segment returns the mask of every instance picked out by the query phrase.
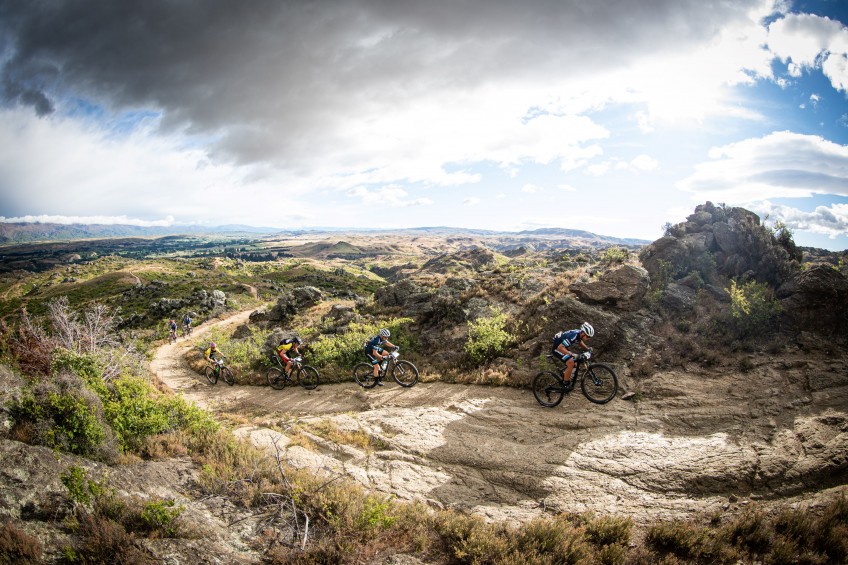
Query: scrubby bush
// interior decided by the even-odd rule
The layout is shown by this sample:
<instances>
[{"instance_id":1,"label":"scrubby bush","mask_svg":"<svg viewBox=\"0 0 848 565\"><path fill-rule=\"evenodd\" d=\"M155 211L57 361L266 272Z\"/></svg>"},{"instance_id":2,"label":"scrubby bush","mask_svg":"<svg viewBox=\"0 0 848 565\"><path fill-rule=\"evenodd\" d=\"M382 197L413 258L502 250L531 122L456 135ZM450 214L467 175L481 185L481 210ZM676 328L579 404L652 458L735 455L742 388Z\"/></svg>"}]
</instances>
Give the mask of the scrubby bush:
<instances>
[{"instance_id":1,"label":"scrubby bush","mask_svg":"<svg viewBox=\"0 0 848 565\"><path fill-rule=\"evenodd\" d=\"M328 376L349 376L351 367L357 363L365 360L364 351L364 342L378 333L379 329L386 328L390 330L391 336L390 341L403 349L411 348L413 342L408 332L404 332L403 327L412 322L412 318L394 318L388 320L371 323L351 323L345 333L321 336L317 339L309 342L309 364L322 369L322 380L325 375L324 370L328 370Z\"/></svg>"},{"instance_id":2,"label":"scrubby bush","mask_svg":"<svg viewBox=\"0 0 848 565\"><path fill-rule=\"evenodd\" d=\"M728 290L731 300L731 316L734 330L741 337L757 334L766 333L773 327L773 323L782 310L780 304L775 297L773 291L767 284L749 281L738 285L736 281L732 281Z\"/></svg>"},{"instance_id":3,"label":"scrubby bush","mask_svg":"<svg viewBox=\"0 0 848 565\"><path fill-rule=\"evenodd\" d=\"M37 538L29 535L20 529L11 522L7 520L0 529L0 563L25 565L41 563L42 553L42 547Z\"/></svg>"},{"instance_id":4,"label":"scrubby bush","mask_svg":"<svg viewBox=\"0 0 848 565\"><path fill-rule=\"evenodd\" d=\"M506 330L507 320L506 314L494 309L492 315L469 323L468 337L464 348L470 362L474 365L479 365L484 363L504 354L507 350L517 339Z\"/></svg>"}]
</instances>

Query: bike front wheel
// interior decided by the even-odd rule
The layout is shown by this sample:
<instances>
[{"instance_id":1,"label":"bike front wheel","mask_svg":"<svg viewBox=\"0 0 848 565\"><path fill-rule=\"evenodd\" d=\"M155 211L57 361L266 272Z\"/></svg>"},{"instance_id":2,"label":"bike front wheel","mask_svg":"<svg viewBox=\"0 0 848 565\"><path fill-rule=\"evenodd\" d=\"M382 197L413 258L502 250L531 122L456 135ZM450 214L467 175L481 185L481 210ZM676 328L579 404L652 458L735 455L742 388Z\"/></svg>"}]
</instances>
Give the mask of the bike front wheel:
<instances>
[{"instance_id":1,"label":"bike front wheel","mask_svg":"<svg viewBox=\"0 0 848 565\"><path fill-rule=\"evenodd\" d=\"M361 386L366 389L374 388L376 386L377 382L373 375L373 366L366 363L358 363L353 370L353 376L356 382Z\"/></svg>"},{"instance_id":2,"label":"bike front wheel","mask_svg":"<svg viewBox=\"0 0 848 565\"><path fill-rule=\"evenodd\" d=\"M555 407L561 402L564 396L564 385L562 381L555 372L548 371L542 371L534 378L532 386L534 396L539 404L546 407Z\"/></svg>"},{"instance_id":3,"label":"bike front wheel","mask_svg":"<svg viewBox=\"0 0 848 565\"><path fill-rule=\"evenodd\" d=\"M418 382L419 376L419 372L416 366L412 363L406 360L402 360L396 362L392 370L392 377L401 387L412 387Z\"/></svg>"},{"instance_id":4,"label":"bike front wheel","mask_svg":"<svg viewBox=\"0 0 848 565\"><path fill-rule=\"evenodd\" d=\"M613 370L610 366L603 364L593 364L588 367L581 380L581 385L582 391L585 397L592 402L598 404L605 404L614 398L617 392L618 386L617 378Z\"/></svg>"},{"instance_id":5,"label":"bike front wheel","mask_svg":"<svg viewBox=\"0 0 848 565\"><path fill-rule=\"evenodd\" d=\"M266 376L267 381L269 385L274 389L278 390L282 390L286 385L286 377L284 373L280 368L272 367L267 371Z\"/></svg>"},{"instance_id":6,"label":"bike front wheel","mask_svg":"<svg viewBox=\"0 0 848 565\"><path fill-rule=\"evenodd\" d=\"M234 375L231 370L227 367L223 367L221 370L222 375L226 384L230 385L230 386L234 385L235 380Z\"/></svg>"},{"instance_id":7,"label":"bike front wheel","mask_svg":"<svg viewBox=\"0 0 848 565\"><path fill-rule=\"evenodd\" d=\"M208 365L205 370L205 375L210 384L217 384L218 376L214 370L214 368Z\"/></svg>"},{"instance_id":8,"label":"bike front wheel","mask_svg":"<svg viewBox=\"0 0 848 565\"><path fill-rule=\"evenodd\" d=\"M307 390L312 390L318 387L320 379L318 371L314 368L310 366L302 366L299 375L300 383L303 388Z\"/></svg>"}]
</instances>

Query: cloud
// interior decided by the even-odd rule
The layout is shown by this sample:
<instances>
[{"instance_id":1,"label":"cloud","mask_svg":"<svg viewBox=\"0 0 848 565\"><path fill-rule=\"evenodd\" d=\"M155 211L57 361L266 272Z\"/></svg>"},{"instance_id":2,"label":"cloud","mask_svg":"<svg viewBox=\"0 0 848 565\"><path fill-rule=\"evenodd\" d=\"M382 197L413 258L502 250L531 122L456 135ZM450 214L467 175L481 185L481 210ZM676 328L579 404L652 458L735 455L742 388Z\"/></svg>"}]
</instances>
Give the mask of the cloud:
<instances>
[{"instance_id":1,"label":"cloud","mask_svg":"<svg viewBox=\"0 0 848 565\"><path fill-rule=\"evenodd\" d=\"M780 221L787 225L790 229L808 231L826 235L833 239L840 236L848 236L848 204L841 204L837 203L830 206L818 206L811 212L806 212L786 205L775 205L767 200L754 207L754 211L765 217L766 215L773 220Z\"/></svg>"},{"instance_id":2,"label":"cloud","mask_svg":"<svg viewBox=\"0 0 848 565\"><path fill-rule=\"evenodd\" d=\"M829 79L834 88L841 91L848 91L848 28L838 21L825 17L809 14L790 14L771 23L768 28L768 47L775 55L788 64L788 71L791 76L800 77L803 71L820 68Z\"/></svg>"},{"instance_id":3,"label":"cloud","mask_svg":"<svg viewBox=\"0 0 848 565\"><path fill-rule=\"evenodd\" d=\"M617 0L578 4L539 0L525 6L503 1L388 3L376 0L357 0L322 8L311 3L258 0L244 6L223 0L173 2L157 0L118 6L111 0L61 0L48 3L13 3L5 7L1 31L7 38L2 69L6 103L33 106L42 114L68 112L73 100L81 100L106 113L142 108L160 113L163 133L188 133L206 142L212 162L268 166L309 180L322 179L327 187L367 171L370 183L427 182L446 186L480 181L466 172L445 173L445 165L488 161L503 166L561 161L564 171L600 151L590 142L608 137L606 129L581 114L610 102L649 102L651 117L729 112L714 99L721 84L744 79L740 65L762 69L761 50L753 32L768 1L714 2L695 0L651 0L648 4ZM747 38L742 51L739 37Z\"/></svg>"},{"instance_id":4,"label":"cloud","mask_svg":"<svg viewBox=\"0 0 848 565\"><path fill-rule=\"evenodd\" d=\"M481 199L477 197L469 197L465 199L464 199L462 203L464 205L472 206L480 203Z\"/></svg>"},{"instance_id":5,"label":"cloud","mask_svg":"<svg viewBox=\"0 0 848 565\"><path fill-rule=\"evenodd\" d=\"M347 191L347 196L358 198L370 205L374 204L379 205L389 205L397 207L402 207L426 205L430 205L434 202L429 198L407 199L409 195L407 191L397 186L388 186L373 190L370 190L363 186L359 186Z\"/></svg>"},{"instance_id":6,"label":"cloud","mask_svg":"<svg viewBox=\"0 0 848 565\"><path fill-rule=\"evenodd\" d=\"M539 192L543 190L542 188L536 185L528 183L521 187L521 192L530 194L534 194Z\"/></svg>"},{"instance_id":7,"label":"cloud","mask_svg":"<svg viewBox=\"0 0 848 565\"><path fill-rule=\"evenodd\" d=\"M773 133L761 138L750 139L712 149L709 155L713 160L696 165L696 172L677 184L684 191L692 192L697 200L711 200L733 204L742 204L767 198L790 197L808 197L814 194L831 194L848 196L848 146L831 142L818 136L805 135L785 131Z\"/></svg>"},{"instance_id":8,"label":"cloud","mask_svg":"<svg viewBox=\"0 0 848 565\"><path fill-rule=\"evenodd\" d=\"M142 220L125 216L72 216L50 215L43 215L35 216L30 215L26 216L5 218L7 217L0 216L0 223L47 223L67 225L80 224L117 225L128 225L146 227L166 227L174 225L174 218L170 216L164 219L158 220Z\"/></svg>"}]
</instances>

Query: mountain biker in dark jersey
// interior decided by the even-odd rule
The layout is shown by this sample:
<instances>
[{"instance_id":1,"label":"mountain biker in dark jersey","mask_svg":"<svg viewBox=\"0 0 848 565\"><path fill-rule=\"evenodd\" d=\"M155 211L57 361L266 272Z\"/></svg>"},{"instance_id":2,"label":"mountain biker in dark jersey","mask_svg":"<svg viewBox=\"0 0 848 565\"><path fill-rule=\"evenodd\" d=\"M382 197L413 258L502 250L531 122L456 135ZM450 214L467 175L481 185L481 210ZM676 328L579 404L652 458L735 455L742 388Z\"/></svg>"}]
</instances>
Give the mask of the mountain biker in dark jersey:
<instances>
[{"instance_id":1,"label":"mountain biker in dark jersey","mask_svg":"<svg viewBox=\"0 0 848 565\"><path fill-rule=\"evenodd\" d=\"M579 329L564 331L558 333L554 336L553 341L552 353L560 357L566 365L566 367L563 373L563 378L566 384L570 384L572 374L574 367L574 361L572 353L567 349L572 345L577 344L583 349L587 351L592 349L586 345L585 340L594 336L594 329L588 322L584 322Z\"/></svg>"},{"instance_id":2,"label":"mountain biker in dark jersey","mask_svg":"<svg viewBox=\"0 0 848 565\"><path fill-rule=\"evenodd\" d=\"M187 313L183 316L182 324L186 333L190 332L192 320L189 314Z\"/></svg>"},{"instance_id":3,"label":"mountain biker in dark jersey","mask_svg":"<svg viewBox=\"0 0 848 565\"><path fill-rule=\"evenodd\" d=\"M177 325L174 319L170 319L167 325L168 330L171 335L176 339L176 333Z\"/></svg>"},{"instance_id":4,"label":"mountain biker in dark jersey","mask_svg":"<svg viewBox=\"0 0 848 565\"><path fill-rule=\"evenodd\" d=\"M377 385L383 386L379 374L379 364L386 359L389 355L382 352L385 347L396 348L397 346L388 341L391 332L387 329L383 327L378 334L367 341L365 345L365 353L373 367L373 372Z\"/></svg>"}]
</instances>

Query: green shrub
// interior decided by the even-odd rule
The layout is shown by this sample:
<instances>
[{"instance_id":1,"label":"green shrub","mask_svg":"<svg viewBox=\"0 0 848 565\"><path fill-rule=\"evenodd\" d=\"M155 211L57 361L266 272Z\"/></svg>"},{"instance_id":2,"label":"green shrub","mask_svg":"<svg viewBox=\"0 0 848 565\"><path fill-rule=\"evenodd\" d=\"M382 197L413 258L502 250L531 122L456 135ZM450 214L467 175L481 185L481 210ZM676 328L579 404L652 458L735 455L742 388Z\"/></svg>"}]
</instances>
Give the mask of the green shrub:
<instances>
[{"instance_id":1,"label":"green shrub","mask_svg":"<svg viewBox=\"0 0 848 565\"><path fill-rule=\"evenodd\" d=\"M78 377L69 373L60 377L40 382L22 394L21 399L11 405L11 414L16 428L24 427L32 430L32 437L26 438L33 443L84 456L97 456L107 435L102 418L102 406L99 398L88 390Z\"/></svg>"},{"instance_id":2,"label":"green shrub","mask_svg":"<svg viewBox=\"0 0 848 565\"><path fill-rule=\"evenodd\" d=\"M782 309L779 303L774 296L774 292L768 285L754 281L739 284L735 281L731 281L731 286L727 289L731 298L731 312L734 328L741 337L768 332Z\"/></svg>"},{"instance_id":3,"label":"green shrub","mask_svg":"<svg viewBox=\"0 0 848 565\"><path fill-rule=\"evenodd\" d=\"M630 253L627 249L616 246L613 246L606 249L601 256L600 260L601 262L609 265L616 264L620 264L625 262L630 258Z\"/></svg>"},{"instance_id":4,"label":"green shrub","mask_svg":"<svg viewBox=\"0 0 848 565\"><path fill-rule=\"evenodd\" d=\"M178 532L176 520L182 513L185 509L180 505L176 505L174 500L158 500L146 503L140 513L140 517L147 527L150 532L158 534L164 537L175 537Z\"/></svg>"},{"instance_id":5,"label":"green shrub","mask_svg":"<svg viewBox=\"0 0 848 565\"><path fill-rule=\"evenodd\" d=\"M485 318L480 318L475 322L469 322L468 337L464 348L467 355L472 364L479 365L484 363L504 354L510 345L514 343L516 338L506 331L507 315L497 310L493 310L492 316Z\"/></svg>"},{"instance_id":6,"label":"green shrub","mask_svg":"<svg viewBox=\"0 0 848 565\"><path fill-rule=\"evenodd\" d=\"M95 500L107 491L101 482L88 479L86 471L80 467L75 465L70 467L60 476L60 480L67 489L70 497L72 501L78 504L89 505Z\"/></svg>"}]
</instances>

